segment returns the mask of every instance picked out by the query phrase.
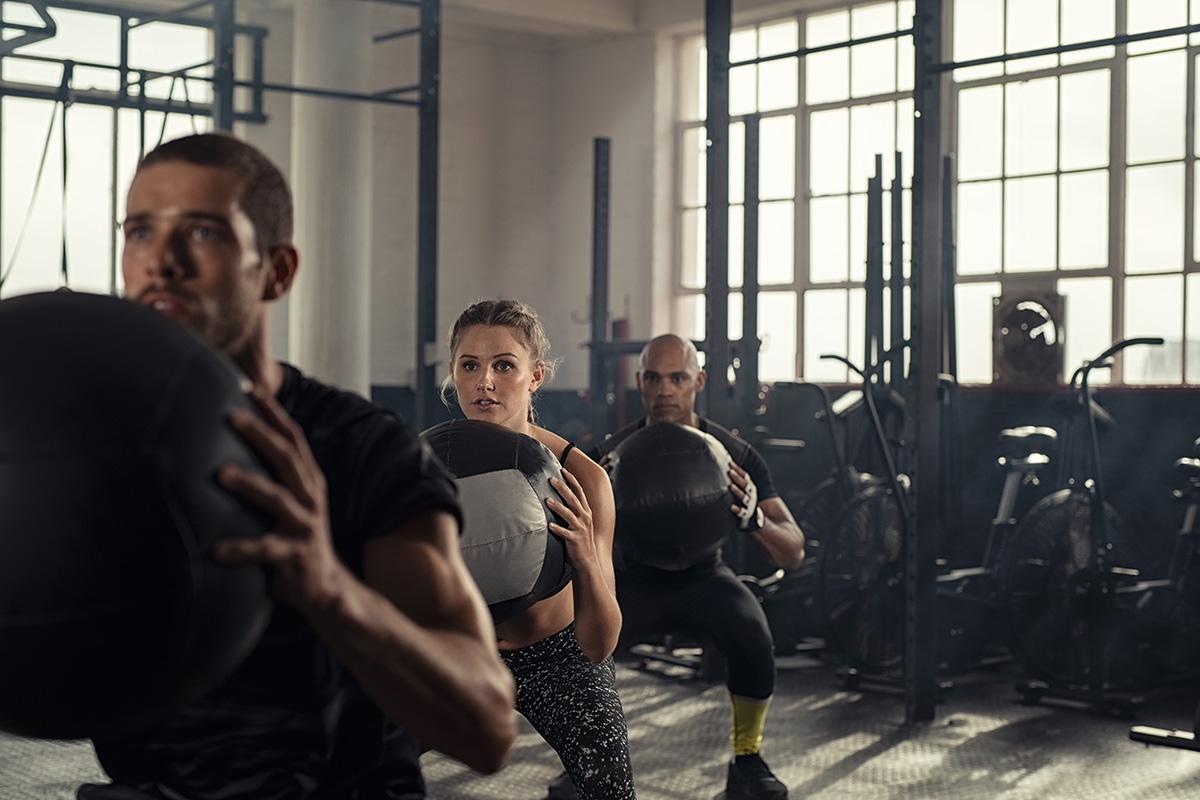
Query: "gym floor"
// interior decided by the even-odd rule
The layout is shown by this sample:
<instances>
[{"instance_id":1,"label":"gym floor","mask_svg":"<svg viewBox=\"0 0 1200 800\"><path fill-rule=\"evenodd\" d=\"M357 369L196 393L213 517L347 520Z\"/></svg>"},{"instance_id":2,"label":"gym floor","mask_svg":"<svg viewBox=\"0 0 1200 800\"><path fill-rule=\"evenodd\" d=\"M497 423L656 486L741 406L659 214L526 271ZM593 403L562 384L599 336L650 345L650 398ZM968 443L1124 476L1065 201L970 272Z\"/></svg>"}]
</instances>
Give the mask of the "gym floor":
<instances>
[{"instance_id":1,"label":"gym floor","mask_svg":"<svg viewBox=\"0 0 1200 800\"><path fill-rule=\"evenodd\" d=\"M903 702L899 697L841 690L831 670L798 657L794 665L781 660L778 689L768 724L764 755L781 779L789 784L791 798L998 798L1004 800L1060 798L1166 800L1200 795L1200 753L1139 745L1126 738L1130 722L1044 706L1028 707L1016 703L1012 677L1001 673L973 675L956 683L934 723L908 730L902 726ZM640 800L714 800L723 796L729 717L726 690L621 667L619 679L629 725L636 780ZM483 778L446 759L431 755L423 759L431 800L536 800L560 769L554 755L524 723L508 768L498 776ZM78 783L101 778L89 745L78 743L37 742L0 736L0 797L4 800L70 800ZM1184 691L1150 698L1138 718L1162 727L1188 727L1196 699L1194 692Z\"/></svg>"}]
</instances>

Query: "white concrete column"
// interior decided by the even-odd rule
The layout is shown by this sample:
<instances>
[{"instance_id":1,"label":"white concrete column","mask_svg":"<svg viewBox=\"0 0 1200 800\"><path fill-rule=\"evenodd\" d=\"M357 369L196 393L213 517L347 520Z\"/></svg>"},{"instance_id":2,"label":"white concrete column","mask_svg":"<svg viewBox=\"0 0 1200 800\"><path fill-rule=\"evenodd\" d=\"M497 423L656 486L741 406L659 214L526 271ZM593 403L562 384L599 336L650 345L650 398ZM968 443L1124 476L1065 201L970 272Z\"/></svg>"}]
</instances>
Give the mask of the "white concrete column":
<instances>
[{"instance_id":1,"label":"white concrete column","mask_svg":"<svg viewBox=\"0 0 1200 800\"><path fill-rule=\"evenodd\" d=\"M293 96L279 92L267 92L263 94L264 109L269 119L269 123L237 122L233 131L237 137L257 147L279 168L291 186L292 118ZM238 22L265 27L269 32L264 49L264 77L267 82L292 83L293 56L292 47L294 20L290 10L247 7L242 3L238 8ZM269 353L275 358L288 358L289 308L290 294L271 305L268 332ZM237 37L236 48L237 75L249 75L253 49L248 37ZM250 107L248 90L238 90L246 93L238 97L238 109Z\"/></svg>"},{"instance_id":2,"label":"white concrete column","mask_svg":"<svg viewBox=\"0 0 1200 800\"><path fill-rule=\"evenodd\" d=\"M302 263L289 307L289 359L307 373L336 386L368 395L370 387L370 282L371 112L369 104L296 95L293 103L292 176L296 216L296 239ZM293 51L293 83L302 86L365 92L369 87L371 35L371 4L336 0L296 0Z\"/></svg>"}]
</instances>

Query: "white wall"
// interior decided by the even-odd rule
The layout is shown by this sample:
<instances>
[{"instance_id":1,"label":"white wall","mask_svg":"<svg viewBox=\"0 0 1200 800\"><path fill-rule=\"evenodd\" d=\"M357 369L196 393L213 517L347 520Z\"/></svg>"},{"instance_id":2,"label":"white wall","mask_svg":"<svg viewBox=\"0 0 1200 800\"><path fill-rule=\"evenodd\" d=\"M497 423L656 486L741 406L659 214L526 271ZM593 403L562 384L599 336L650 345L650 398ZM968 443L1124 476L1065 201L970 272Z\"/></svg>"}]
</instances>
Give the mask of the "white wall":
<instances>
[{"instance_id":1,"label":"white wall","mask_svg":"<svg viewBox=\"0 0 1200 800\"><path fill-rule=\"evenodd\" d=\"M552 57L548 42L537 37L497 34L460 26L446 30L443 41L439 226L439 331L444 331L463 308L475 299L522 296L528 285L541 280L550 263L549 202L551 115L545 98L550 94ZM378 384L412 384L415 359L416 219L417 184L417 114L409 109L380 109L376 113L372 310L372 380ZM410 45L381 45L375 71L390 76L394 86L417 74Z\"/></svg>"},{"instance_id":2,"label":"white wall","mask_svg":"<svg viewBox=\"0 0 1200 800\"><path fill-rule=\"evenodd\" d=\"M292 142L292 101L289 95L281 93L264 93L264 108L269 120L268 124L237 123L234 132L263 151L290 181ZM270 32L264 44L264 79L269 82L286 83L291 82L293 53L292 42L292 16L290 11L239 7L239 22L268 28ZM284 297L272 307L270 319L269 345L272 353L282 358L288 353L288 298ZM250 46L239 37L236 59L236 68L239 75L249 75L252 55ZM253 104L248 90L239 91L236 97L237 109L249 109Z\"/></svg>"},{"instance_id":3,"label":"white wall","mask_svg":"<svg viewBox=\"0 0 1200 800\"><path fill-rule=\"evenodd\" d=\"M540 300L558 353L566 358L556 383L561 387L581 387L587 384L587 351L579 348L590 336L589 317L592 237L593 137L600 136L611 138L612 164L610 208L610 318L629 318L633 338L647 338L654 330L656 313L664 309L655 294L652 276L662 255L656 248L656 236L670 238L655 209L662 178L656 171L656 158L663 155L656 125L660 44L655 35L635 35L563 49L556 56L556 81L551 105L554 110L556 145L553 190L554 269L548 280L531 288Z\"/></svg>"},{"instance_id":4,"label":"white wall","mask_svg":"<svg viewBox=\"0 0 1200 800\"><path fill-rule=\"evenodd\" d=\"M555 355L564 359L555 388L582 388L587 382L587 350L591 262L592 140L598 135L611 137L613 157L610 252L612 317L629 317L634 338L665 331L669 323L669 277L672 273L673 38L654 34L615 35L605 40L562 39L494 30L449 20L443 38L439 228L439 331L442 335L466 304L481 298L516 297L536 307L547 327ZM374 106L371 203L371 380L373 384L412 385L415 355L417 115L414 109ZM416 82L418 71L415 38L364 46L376 90ZM290 104L285 95L269 95L270 126L246 126L242 133L286 169L290 161ZM290 81L290 14L263 12L246 21L269 24L267 75L271 80ZM380 31L411 24L411 18L381 4L375 24ZM286 353L286 321L273 319L274 352Z\"/></svg>"},{"instance_id":5,"label":"white wall","mask_svg":"<svg viewBox=\"0 0 1200 800\"><path fill-rule=\"evenodd\" d=\"M670 143L670 133L660 131L660 54L674 49L654 35L627 36L564 48L538 38L460 26L447 29L443 44L439 277L439 330L445 330L468 303L483 298L514 297L535 306L546 325L556 355L564 359L555 387L576 388L586 386L589 299L591 274L592 142L595 136L610 136L613 146L610 295L614 317L630 316L633 336L649 336L653 331L655 300L652 271L666 256L656 236L663 216L655 207L664 180L655 160ZM416 117L411 112L386 110L376 115L373 323L373 382L411 384L414 360L416 168ZM399 47L378 68L386 73L412 54Z\"/></svg>"}]
</instances>

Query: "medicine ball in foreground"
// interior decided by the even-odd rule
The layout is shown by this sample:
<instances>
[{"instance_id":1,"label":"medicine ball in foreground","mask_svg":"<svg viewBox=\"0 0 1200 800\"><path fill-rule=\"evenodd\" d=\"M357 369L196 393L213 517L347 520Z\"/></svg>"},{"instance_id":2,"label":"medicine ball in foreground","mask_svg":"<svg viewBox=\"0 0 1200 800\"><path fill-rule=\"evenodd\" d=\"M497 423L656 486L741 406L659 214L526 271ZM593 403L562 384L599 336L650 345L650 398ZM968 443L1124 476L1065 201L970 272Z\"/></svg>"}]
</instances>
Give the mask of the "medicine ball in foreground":
<instances>
[{"instance_id":1,"label":"medicine ball in foreground","mask_svg":"<svg viewBox=\"0 0 1200 800\"><path fill-rule=\"evenodd\" d=\"M733 458L715 437L694 428L660 421L640 429L621 442L609 457L616 509L616 541L626 561L672 571L686 569L713 557L729 534L735 530L736 519L729 510L734 501L728 472Z\"/></svg>"},{"instance_id":2,"label":"medicine ball in foreground","mask_svg":"<svg viewBox=\"0 0 1200 800\"><path fill-rule=\"evenodd\" d=\"M546 499L559 496L549 483L551 477L562 479L562 470L555 456L537 440L494 423L472 420L453 420L426 430L421 436L455 477L464 519L461 541L462 555L497 624L507 621L537 602L560 592L572 578L563 541L548 529L549 522L563 522L547 508Z\"/></svg>"},{"instance_id":3,"label":"medicine ball in foreground","mask_svg":"<svg viewBox=\"0 0 1200 800\"><path fill-rule=\"evenodd\" d=\"M175 322L131 302L98 295L53 292L0 301L0 728L19 734L53 738L94 737L193 698L230 672L256 643L271 610L262 569L217 565L207 553L216 538L258 536L266 522L216 485L215 472L225 462L256 468L257 462L227 422L232 408L249 406L232 365Z\"/></svg>"}]
</instances>

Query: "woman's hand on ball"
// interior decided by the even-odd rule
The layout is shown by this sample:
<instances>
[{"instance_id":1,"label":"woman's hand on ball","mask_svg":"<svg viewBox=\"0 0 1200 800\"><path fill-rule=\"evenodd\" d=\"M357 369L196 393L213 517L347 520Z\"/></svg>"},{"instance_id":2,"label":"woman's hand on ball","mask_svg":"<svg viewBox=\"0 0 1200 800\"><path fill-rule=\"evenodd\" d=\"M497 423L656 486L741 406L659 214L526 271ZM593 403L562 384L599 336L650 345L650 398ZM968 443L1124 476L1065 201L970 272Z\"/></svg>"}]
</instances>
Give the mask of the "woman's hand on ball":
<instances>
[{"instance_id":1,"label":"woman's hand on ball","mask_svg":"<svg viewBox=\"0 0 1200 800\"><path fill-rule=\"evenodd\" d=\"M565 480L551 478L551 484L563 500L548 498L547 504L567 525L551 521L548 528L565 543L569 560L576 569L584 569L597 563L597 553L595 543L592 511L587 501L585 492L578 480L565 468L562 473Z\"/></svg>"},{"instance_id":2,"label":"woman's hand on ball","mask_svg":"<svg viewBox=\"0 0 1200 800\"><path fill-rule=\"evenodd\" d=\"M231 415L231 424L267 465L274 478L230 464L221 468L217 479L226 490L270 514L276 520L273 528L257 538L220 541L214 545L213 556L225 564L261 563L273 567L275 592L282 598L300 608L322 608L336 601L346 574L333 549L328 520L326 482L301 429L267 391L256 387L252 394L262 417L240 409Z\"/></svg>"}]
</instances>

